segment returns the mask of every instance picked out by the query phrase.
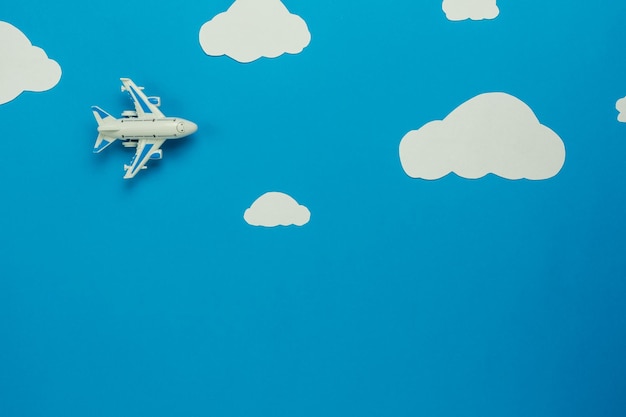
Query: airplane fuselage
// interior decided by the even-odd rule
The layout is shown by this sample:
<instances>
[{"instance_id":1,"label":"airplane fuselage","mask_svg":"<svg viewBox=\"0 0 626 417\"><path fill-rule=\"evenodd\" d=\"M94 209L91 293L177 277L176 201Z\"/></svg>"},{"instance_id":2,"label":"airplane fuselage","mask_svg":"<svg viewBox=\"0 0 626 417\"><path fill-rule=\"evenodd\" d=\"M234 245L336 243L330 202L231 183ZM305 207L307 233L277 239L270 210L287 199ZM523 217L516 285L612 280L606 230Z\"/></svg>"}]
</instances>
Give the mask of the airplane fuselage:
<instances>
[{"instance_id":1,"label":"airplane fuselage","mask_svg":"<svg viewBox=\"0 0 626 417\"><path fill-rule=\"evenodd\" d=\"M135 140L155 138L158 139L179 139L194 133L197 129L197 124L181 118L165 118L143 119L132 117L111 120L101 124L98 128L98 132L109 137L114 137L124 140Z\"/></svg>"},{"instance_id":2,"label":"airplane fuselage","mask_svg":"<svg viewBox=\"0 0 626 417\"><path fill-rule=\"evenodd\" d=\"M160 148L166 140L183 138L196 132L198 127L195 123L178 117L166 117L159 108L160 104L160 97L147 97L142 90L130 78L121 78L122 84L122 91L128 93L134 105L135 110L124 110L119 120L97 106L92 106L91 109L98 124L98 134L93 149L93 153L99 153L119 139L123 146L135 148L135 154L130 163L124 166L125 173L124 179L132 178L140 171L147 168L146 163L150 160L157 160L162 158L163 152Z\"/></svg>"}]
</instances>

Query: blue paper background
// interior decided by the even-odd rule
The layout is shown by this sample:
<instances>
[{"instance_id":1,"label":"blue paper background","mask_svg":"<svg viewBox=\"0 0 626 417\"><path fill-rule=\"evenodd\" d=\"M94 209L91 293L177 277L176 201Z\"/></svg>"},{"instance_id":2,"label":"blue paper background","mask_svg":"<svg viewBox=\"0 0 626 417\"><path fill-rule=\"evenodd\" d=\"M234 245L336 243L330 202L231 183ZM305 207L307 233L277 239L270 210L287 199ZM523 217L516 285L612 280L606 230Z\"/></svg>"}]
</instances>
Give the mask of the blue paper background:
<instances>
[{"instance_id":1,"label":"blue paper background","mask_svg":"<svg viewBox=\"0 0 626 417\"><path fill-rule=\"evenodd\" d=\"M16 26L63 67L59 86L43 94L25 93L0 108L2 146L0 158L0 416L397 416L626 416L626 190L626 125L616 122L615 101L626 94L625 2L498 1L501 16L490 22L449 22L441 10L441 2L284 1L289 10L305 18L313 38L302 54L240 64L226 57L206 57L197 42L200 25L230 6L230 0L179 3L161 0L96 2L23 0L2 8L0 18ZM511 181L492 176L472 181L451 175L435 182L407 178L398 159L398 143L406 132L443 117L467 99L487 91L503 91L522 99L565 143L568 157L560 174L547 181ZM122 181L123 167L133 152L117 145L98 155L90 154L97 130L89 106L96 104L116 115L131 104L119 90L119 77L129 77L163 100L163 112L198 122L198 134L164 146L164 158L130 181ZM312 210L311 222L302 228L254 228L243 222L243 211L265 191L284 191Z\"/></svg>"}]
</instances>

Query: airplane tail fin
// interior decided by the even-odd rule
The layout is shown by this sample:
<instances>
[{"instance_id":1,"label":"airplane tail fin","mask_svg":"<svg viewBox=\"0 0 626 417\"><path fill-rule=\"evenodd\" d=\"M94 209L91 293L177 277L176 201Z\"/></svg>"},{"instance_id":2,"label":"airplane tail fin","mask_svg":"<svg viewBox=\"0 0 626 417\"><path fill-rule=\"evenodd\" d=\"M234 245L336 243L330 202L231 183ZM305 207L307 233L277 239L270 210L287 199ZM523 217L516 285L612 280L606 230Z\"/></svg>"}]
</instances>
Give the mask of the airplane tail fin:
<instances>
[{"instance_id":1,"label":"airplane tail fin","mask_svg":"<svg viewBox=\"0 0 626 417\"><path fill-rule=\"evenodd\" d=\"M115 120L115 118L105 111L100 108L96 106L92 106L91 108L95 118L99 126L101 125L103 121L111 120Z\"/></svg>"},{"instance_id":2,"label":"airplane tail fin","mask_svg":"<svg viewBox=\"0 0 626 417\"><path fill-rule=\"evenodd\" d=\"M117 138L108 137L100 133L97 138L93 149L93 153L99 153L113 143ZM100 108L96 106L92 106L92 111L97 122L99 127L100 126L108 121L116 120L115 118Z\"/></svg>"},{"instance_id":3,"label":"airplane tail fin","mask_svg":"<svg viewBox=\"0 0 626 417\"><path fill-rule=\"evenodd\" d=\"M93 152L94 153L98 153L100 152L112 144L118 138L113 138L107 137L101 134L99 134L94 145Z\"/></svg>"}]
</instances>

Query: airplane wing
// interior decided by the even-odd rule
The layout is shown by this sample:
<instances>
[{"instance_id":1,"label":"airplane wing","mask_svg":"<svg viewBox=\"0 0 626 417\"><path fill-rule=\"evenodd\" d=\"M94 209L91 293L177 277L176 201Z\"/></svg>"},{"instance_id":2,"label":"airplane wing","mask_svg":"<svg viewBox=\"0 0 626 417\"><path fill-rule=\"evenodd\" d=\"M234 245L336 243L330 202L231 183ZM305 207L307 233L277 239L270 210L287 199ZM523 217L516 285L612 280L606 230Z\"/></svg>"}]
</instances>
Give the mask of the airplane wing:
<instances>
[{"instance_id":1,"label":"airplane wing","mask_svg":"<svg viewBox=\"0 0 626 417\"><path fill-rule=\"evenodd\" d=\"M132 178L144 167L147 162L153 155L157 155L156 159L161 159L161 152L158 150L165 141L164 139L140 139L138 142L135 155L129 165L124 166L126 173L123 179L128 179Z\"/></svg>"},{"instance_id":2,"label":"airplane wing","mask_svg":"<svg viewBox=\"0 0 626 417\"><path fill-rule=\"evenodd\" d=\"M123 84L122 91L127 91L130 95L134 103L138 118L165 118L164 114L160 111L156 105L152 103L139 87L129 78L120 78Z\"/></svg>"}]
</instances>

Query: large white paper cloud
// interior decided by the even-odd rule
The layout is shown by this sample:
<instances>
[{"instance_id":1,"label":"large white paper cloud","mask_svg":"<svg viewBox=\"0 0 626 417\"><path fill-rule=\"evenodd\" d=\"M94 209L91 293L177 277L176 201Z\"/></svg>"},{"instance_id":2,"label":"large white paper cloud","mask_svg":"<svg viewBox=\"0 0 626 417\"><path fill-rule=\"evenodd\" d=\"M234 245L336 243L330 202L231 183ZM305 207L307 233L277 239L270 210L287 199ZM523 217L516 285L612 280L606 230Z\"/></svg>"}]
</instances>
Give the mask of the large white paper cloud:
<instances>
[{"instance_id":1,"label":"large white paper cloud","mask_svg":"<svg viewBox=\"0 0 626 417\"><path fill-rule=\"evenodd\" d=\"M18 29L9 23L0 21L0 104L6 103L14 99L24 91L42 92L52 88L59 82L61 75L61 68L57 62L48 58L43 49L32 45L29 39Z\"/></svg>"},{"instance_id":2,"label":"large white paper cloud","mask_svg":"<svg viewBox=\"0 0 626 417\"><path fill-rule=\"evenodd\" d=\"M626 123L626 97L619 99L616 103L616 108L618 111L618 118L617 116L618 121Z\"/></svg>"},{"instance_id":3,"label":"large white paper cloud","mask_svg":"<svg viewBox=\"0 0 626 417\"><path fill-rule=\"evenodd\" d=\"M288 195L280 192L267 192L260 197L244 212L244 218L247 223L254 226L259 226L272 227L280 225L285 226L294 225L301 226L307 223L310 219L310 212L307 207L301 205L294 199Z\"/></svg>"},{"instance_id":4,"label":"large white paper cloud","mask_svg":"<svg viewBox=\"0 0 626 417\"><path fill-rule=\"evenodd\" d=\"M240 62L248 63L262 57L274 58L286 53L295 54L299 53L310 43L311 35L305 22L301 17L290 13L280 0L236 0L227 11L219 14L202 26L199 35L200 43L205 53L212 56L226 55Z\"/></svg>"},{"instance_id":5,"label":"large white paper cloud","mask_svg":"<svg viewBox=\"0 0 626 417\"><path fill-rule=\"evenodd\" d=\"M533 180L547 179L557 174L563 166L565 158L565 149L563 141L554 131L541 124L533 112L525 103L514 97L505 93L485 93L470 99L457 108L443 120L430 122L419 129L407 133L401 141L399 149L402 166L406 173L413 178L438 179L452 172L464 178L476 179L491 173L509 179L520 179L525 178Z\"/></svg>"},{"instance_id":6,"label":"large white paper cloud","mask_svg":"<svg viewBox=\"0 0 626 417\"><path fill-rule=\"evenodd\" d=\"M499 13L499 9L496 4L496 0L444 0L442 4L442 8L445 13L447 18L452 21L457 21L470 19L474 20L493 19L497 17Z\"/></svg>"}]
</instances>

